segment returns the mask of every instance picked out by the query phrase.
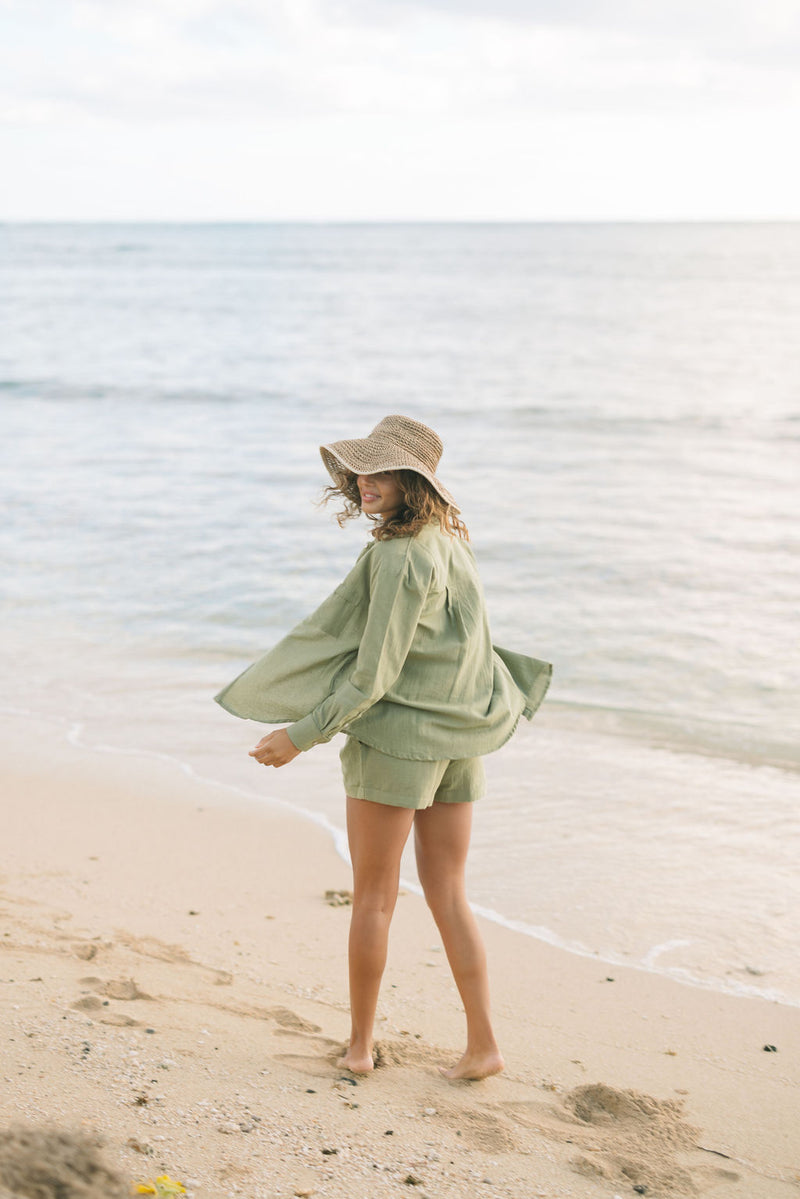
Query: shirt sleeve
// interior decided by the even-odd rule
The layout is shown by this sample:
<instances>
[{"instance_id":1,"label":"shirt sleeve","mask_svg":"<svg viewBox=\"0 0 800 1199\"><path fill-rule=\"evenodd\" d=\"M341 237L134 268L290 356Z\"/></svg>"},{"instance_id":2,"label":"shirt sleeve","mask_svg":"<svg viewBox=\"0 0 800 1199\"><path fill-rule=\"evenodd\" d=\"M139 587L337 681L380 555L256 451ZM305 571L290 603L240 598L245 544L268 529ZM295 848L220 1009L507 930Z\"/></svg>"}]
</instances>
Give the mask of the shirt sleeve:
<instances>
[{"instance_id":1,"label":"shirt sleeve","mask_svg":"<svg viewBox=\"0 0 800 1199\"><path fill-rule=\"evenodd\" d=\"M418 551L410 538L403 557L398 551L398 542L376 543L370 577L369 610L354 667L349 676L309 714L287 728L287 732L296 749L305 750L330 739L374 704L389 690L399 676L409 651L430 589L433 576L433 563L426 553Z\"/></svg>"}]
</instances>

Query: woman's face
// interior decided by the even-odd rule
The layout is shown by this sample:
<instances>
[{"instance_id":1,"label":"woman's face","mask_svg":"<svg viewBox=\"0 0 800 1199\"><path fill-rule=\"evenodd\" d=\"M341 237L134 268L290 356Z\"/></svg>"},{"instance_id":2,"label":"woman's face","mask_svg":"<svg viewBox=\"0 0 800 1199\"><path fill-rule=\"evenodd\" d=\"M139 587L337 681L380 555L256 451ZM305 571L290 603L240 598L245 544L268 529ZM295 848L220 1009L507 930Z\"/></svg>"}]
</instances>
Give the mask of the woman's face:
<instances>
[{"instance_id":1,"label":"woman's face","mask_svg":"<svg viewBox=\"0 0 800 1199\"><path fill-rule=\"evenodd\" d=\"M401 508L403 501L403 493L393 472L383 472L376 474L357 476L357 485L360 493L362 511L374 516L379 515L385 519L392 517Z\"/></svg>"}]
</instances>

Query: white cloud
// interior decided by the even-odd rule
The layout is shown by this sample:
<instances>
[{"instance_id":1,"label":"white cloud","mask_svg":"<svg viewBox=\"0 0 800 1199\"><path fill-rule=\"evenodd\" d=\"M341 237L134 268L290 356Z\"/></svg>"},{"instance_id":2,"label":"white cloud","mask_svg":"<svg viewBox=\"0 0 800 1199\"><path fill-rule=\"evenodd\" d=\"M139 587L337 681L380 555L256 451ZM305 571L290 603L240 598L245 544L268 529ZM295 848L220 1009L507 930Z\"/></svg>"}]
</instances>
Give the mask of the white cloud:
<instances>
[{"instance_id":1,"label":"white cloud","mask_svg":"<svg viewBox=\"0 0 800 1199\"><path fill-rule=\"evenodd\" d=\"M278 113L427 113L432 118L455 114L514 113L520 109L612 109L632 104L656 108L693 103L728 103L748 95L763 104L797 94L797 81L785 73L662 49L628 34L530 26L513 29L495 18L456 22L410 9L402 28L367 25L357 27L320 21L311 9L270 9L268 18L256 4L223 6L200 0L173 0L159 5L84 2L74 7L57 48L46 38L39 49L28 47L24 74L9 46L5 66L6 120L28 113L35 122L53 105L107 119L204 120L227 116L242 119Z\"/></svg>"},{"instance_id":2,"label":"white cloud","mask_svg":"<svg viewBox=\"0 0 800 1199\"><path fill-rule=\"evenodd\" d=\"M790 65L797 41L787 2L768 0L757 6L719 0L643 3L599 0L260 0L0 0L0 125L6 125L7 213L46 212L55 201L98 217L97 195L115 215L262 216L329 215L358 217L624 215L710 214L800 215L800 197L785 158L800 115L800 84ZM115 194L102 167L111 161L125 198ZM653 187L636 177L645 161ZM702 130L713 130L716 143L704 143Z\"/></svg>"},{"instance_id":3,"label":"white cloud","mask_svg":"<svg viewBox=\"0 0 800 1199\"><path fill-rule=\"evenodd\" d=\"M410 10L445 13L455 19L496 19L536 28L575 28L596 33L615 33L692 50L716 57L766 54L777 60L800 57L800 32L796 0L596 0L340 0L335 4L323 4L321 9L347 19L368 23L401 24Z\"/></svg>"}]
</instances>

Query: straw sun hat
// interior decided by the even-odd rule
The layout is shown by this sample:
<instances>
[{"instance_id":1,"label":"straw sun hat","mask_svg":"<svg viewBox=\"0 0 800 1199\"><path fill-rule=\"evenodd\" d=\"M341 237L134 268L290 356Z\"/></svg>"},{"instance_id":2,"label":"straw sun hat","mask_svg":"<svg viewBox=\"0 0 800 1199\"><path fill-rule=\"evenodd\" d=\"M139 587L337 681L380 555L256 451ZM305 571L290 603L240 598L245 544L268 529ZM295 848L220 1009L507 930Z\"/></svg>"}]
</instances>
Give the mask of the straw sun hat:
<instances>
[{"instance_id":1,"label":"straw sun hat","mask_svg":"<svg viewBox=\"0 0 800 1199\"><path fill-rule=\"evenodd\" d=\"M337 484L343 468L357 475L404 469L414 471L428 480L442 498L458 512L458 508L452 496L436 476L435 472L441 457L443 444L439 436L427 426L411 418L400 415L390 415L381 420L366 438L339 441L320 447L320 452L326 467Z\"/></svg>"}]
</instances>

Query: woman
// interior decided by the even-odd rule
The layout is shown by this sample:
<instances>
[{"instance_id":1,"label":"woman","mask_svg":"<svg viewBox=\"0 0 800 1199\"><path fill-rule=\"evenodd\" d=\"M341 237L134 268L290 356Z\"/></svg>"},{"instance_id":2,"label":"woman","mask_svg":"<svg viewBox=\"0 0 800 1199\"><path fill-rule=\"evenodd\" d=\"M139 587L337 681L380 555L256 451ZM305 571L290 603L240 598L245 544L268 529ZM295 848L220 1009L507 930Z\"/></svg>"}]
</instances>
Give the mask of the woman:
<instances>
[{"instance_id":1,"label":"woman","mask_svg":"<svg viewBox=\"0 0 800 1199\"><path fill-rule=\"evenodd\" d=\"M499 748L513 733L522 714L530 719L546 693L552 670L547 663L493 647L477 570L456 502L436 476L443 445L432 429L406 416L388 416L366 437L320 447L334 485L326 490L345 502L338 523L364 513L373 524L372 539L341 586L299 626L215 698L235 715L270 723L294 722L263 737L250 754L263 765L280 767L342 730L348 734L341 755L347 807L347 826L354 880L349 949L351 1037L340 1065L358 1074L373 1070L373 1029L404 845L413 824L419 881L439 929L466 1015L467 1045L459 1063L443 1072L449 1079L480 1079L504 1069L491 1023L486 958L479 930L466 898L464 873L471 828L472 803L484 794L483 755Z\"/></svg>"}]
</instances>

